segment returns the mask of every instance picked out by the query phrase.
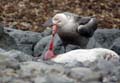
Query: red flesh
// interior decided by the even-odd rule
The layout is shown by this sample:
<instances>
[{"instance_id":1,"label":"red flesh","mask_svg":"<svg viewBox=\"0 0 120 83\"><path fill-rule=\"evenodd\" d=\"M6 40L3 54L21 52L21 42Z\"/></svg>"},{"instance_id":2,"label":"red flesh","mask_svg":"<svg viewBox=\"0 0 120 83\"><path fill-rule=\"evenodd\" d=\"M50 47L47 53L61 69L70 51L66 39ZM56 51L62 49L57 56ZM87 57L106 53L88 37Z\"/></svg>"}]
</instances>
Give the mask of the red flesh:
<instances>
[{"instance_id":1,"label":"red flesh","mask_svg":"<svg viewBox=\"0 0 120 83\"><path fill-rule=\"evenodd\" d=\"M45 54L45 55L44 59L47 60L52 58L55 57L54 50L54 37L57 31L57 26L55 25L53 25L52 30L52 36L48 50Z\"/></svg>"}]
</instances>

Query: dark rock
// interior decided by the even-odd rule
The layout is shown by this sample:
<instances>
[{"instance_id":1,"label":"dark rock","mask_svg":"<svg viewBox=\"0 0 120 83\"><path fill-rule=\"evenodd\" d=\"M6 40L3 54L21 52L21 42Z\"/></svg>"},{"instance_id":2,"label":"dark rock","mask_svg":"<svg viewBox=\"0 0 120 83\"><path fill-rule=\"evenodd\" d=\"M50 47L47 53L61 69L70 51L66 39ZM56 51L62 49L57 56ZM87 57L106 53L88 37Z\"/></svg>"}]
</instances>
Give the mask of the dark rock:
<instances>
[{"instance_id":1,"label":"dark rock","mask_svg":"<svg viewBox=\"0 0 120 83\"><path fill-rule=\"evenodd\" d=\"M16 40L17 43L24 44L36 44L36 42L37 42L42 38L41 33L34 32L28 31L24 31L10 28L5 28L5 32L7 33Z\"/></svg>"},{"instance_id":2,"label":"dark rock","mask_svg":"<svg viewBox=\"0 0 120 83\"><path fill-rule=\"evenodd\" d=\"M33 55L33 49L34 45L30 44L17 44L19 48L19 50L27 54L32 55Z\"/></svg>"},{"instance_id":3,"label":"dark rock","mask_svg":"<svg viewBox=\"0 0 120 83\"><path fill-rule=\"evenodd\" d=\"M103 47L94 39L96 38L92 37L89 39L89 41L86 48L90 49L99 47Z\"/></svg>"},{"instance_id":4,"label":"dark rock","mask_svg":"<svg viewBox=\"0 0 120 83\"><path fill-rule=\"evenodd\" d=\"M0 39L0 48L1 48L5 50L18 49L18 47L14 39L15 38L10 37L8 34L4 34Z\"/></svg>"},{"instance_id":5,"label":"dark rock","mask_svg":"<svg viewBox=\"0 0 120 83\"><path fill-rule=\"evenodd\" d=\"M114 40L120 36L120 30L118 29L97 29L94 34L89 40L87 47L88 48L102 47L106 48L110 48L114 41Z\"/></svg>"},{"instance_id":6,"label":"dark rock","mask_svg":"<svg viewBox=\"0 0 120 83\"><path fill-rule=\"evenodd\" d=\"M43 37L34 47L34 56L38 56L42 54L44 50L47 46L49 43L51 36L45 36L47 37Z\"/></svg>"},{"instance_id":7,"label":"dark rock","mask_svg":"<svg viewBox=\"0 0 120 83\"><path fill-rule=\"evenodd\" d=\"M116 38L120 37L120 30L118 29L97 29L94 34L93 36L95 40L98 44L101 44L99 45L105 48L110 48Z\"/></svg>"},{"instance_id":8,"label":"dark rock","mask_svg":"<svg viewBox=\"0 0 120 83\"><path fill-rule=\"evenodd\" d=\"M5 28L5 32L9 34L13 39L14 37L14 39L16 42L19 48L19 50L20 50L28 54L32 55L33 53L33 49L35 44L42 38L41 33L34 32L28 31L23 31L9 28Z\"/></svg>"},{"instance_id":9,"label":"dark rock","mask_svg":"<svg viewBox=\"0 0 120 83\"><path fill-rule=\"evenodd\" d=\"M4 32L3 26L0 24L0 38L3 36Z\"/></svg>"},{"instance_id":10,"label":"dark rock","mask_svg":"<svg viewBox=\"0 0 120 83\"><path fill-rule=\"evenodd\" d=\"M6 33L5 34L4 28L5 27L0 24L0 48L4 49L5 50L18 49L17 45L14 39L15 38L13 38Z\"/></svg>"},{"instance_id":11,"label":"dark rock","mask_svg":"<svg viewBox=\"0 0 120 83\"><path fill-rule=\"evenodd\" d=\"M56 34L55 38L54 41L55 39L54 46L54 51L56 55L59 54L66 52L65 51L64 46L63 48L63 44L58 34Z\"/></svg>"},{"instance_id":12,"label":"dark rock","mask_svg":"<svg viewBox=\"0 0 120 83\"><path fill-rule=\"evenodd\" d=\"M77 49L80 49L80 46L69 44L66 46L66 52Z\"/></svg>"},{"instance_id":13,"label":"dark rock","mask_svg":"<svg viewBox=\"0 0 120 83\"><path fill-rule=\"evenodd\" d=\"M52 29L50 28L45 29L43 32L41 32L42 37L44 37L52 34Z\"/></svg>"},{"instance_id":14,"label":"dark rock","mask_svg":"<svg viewBox=\"0 0 120 83\"><path fill-rule=\"evenodd\" d=\"M115 39L112 46L111 45L111 50L112 50L119 54L120 56L120 37L116 39Z\"/></svg>"},{"instance_id":15,"label":"dark rock","mask_svg":"<svg viewBox=\"0 0 120 83\"><path fill-rule=\"evenodd\" d=\"M13 37L9 36L8 34L4 32L4 29L1 25L0 27L0 48L4 49L5 50L18 49L17 45Z\"/></svg>"}]
</instances>

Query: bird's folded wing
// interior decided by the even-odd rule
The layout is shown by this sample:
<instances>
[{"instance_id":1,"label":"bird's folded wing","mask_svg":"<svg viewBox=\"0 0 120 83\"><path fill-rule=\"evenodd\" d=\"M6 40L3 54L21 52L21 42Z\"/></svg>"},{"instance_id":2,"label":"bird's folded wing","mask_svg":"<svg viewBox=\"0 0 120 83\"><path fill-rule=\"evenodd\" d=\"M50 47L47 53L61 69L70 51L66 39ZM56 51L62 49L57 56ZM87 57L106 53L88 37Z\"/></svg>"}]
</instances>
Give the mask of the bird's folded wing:
<instances>
[{"instance_id":1,"label":"bird's folded wing","mask_svg":"<svg viewBox=\"0 0 120 83\"><path fill-rule=\"evenodd\" d=\"M80 16L76 18L76 22L77 21L79 25L84 25L88 23L91 19L91 17L80 17Z\"/></svg>"},{"instance_id":2,"label":"bird's folded wing","mask_svg":"<svg viewBox=\"0 0 120 83\"><path fill-rule=\"evenodd\" d=\"M77 29L78 33L79 33L84 36L87 37L91 37L96 29L97 29L97 22L96 18L89 18L85 17L87 18L81 18L81 21L80 19L79 25Z\"/></svg>"}]
</instances>

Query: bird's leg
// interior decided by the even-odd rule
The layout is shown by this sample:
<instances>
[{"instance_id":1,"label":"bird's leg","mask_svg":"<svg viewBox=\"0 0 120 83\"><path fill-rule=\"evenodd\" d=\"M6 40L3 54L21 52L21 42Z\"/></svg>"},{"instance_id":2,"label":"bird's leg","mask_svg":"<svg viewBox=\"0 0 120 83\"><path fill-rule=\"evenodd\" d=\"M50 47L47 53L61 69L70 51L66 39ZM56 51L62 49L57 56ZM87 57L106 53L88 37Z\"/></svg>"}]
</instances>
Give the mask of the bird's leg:
<instances>
[{"instance_id":1,"label":"bird's leg","mask_svg":"<svg viewBox=\"0 0 120 83\"><path fill-rule=\"evenodd\" d=\"M66 46L64 46L64 54L66 51Z\"/></svg>"},{"instance_id":2,"label":"bird's leg","mask_svg":"<svg viewBox=\"0 0 120 83\"><path fill-rule=\"evenodd\" d=\"M65 44L63 45L64 49L64 53L67 52L66 47L68 46Z\"/></svg>"}]
</instances>

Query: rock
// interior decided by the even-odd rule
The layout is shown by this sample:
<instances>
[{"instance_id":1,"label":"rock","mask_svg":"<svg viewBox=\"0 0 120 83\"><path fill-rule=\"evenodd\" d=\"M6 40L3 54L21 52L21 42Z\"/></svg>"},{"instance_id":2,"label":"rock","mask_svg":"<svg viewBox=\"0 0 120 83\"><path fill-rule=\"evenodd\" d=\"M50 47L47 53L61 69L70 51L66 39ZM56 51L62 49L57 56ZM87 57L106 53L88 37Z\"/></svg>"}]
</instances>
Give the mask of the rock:
<instances>
[{"instance_id":1,"label":"rock","mask_svg":"<svg viewBox=\"0 0 120 83\"><path fill-rule=\"evenodd\" d=\"M5 32L11 36L13 39L14 37L14 39L16 42L19 48L19 50L20 50L28 54L32 55L33 53L33 49L35 44L42 38L41 33L34 32L28 31L23 31L9 28L5 28Z\"/></svg>"},{"instance_id":2,"label":"rock","mask_svg":"<svg viewBox=\"0 0 120 83\"><path fill-rule=\"evenodd\" d=\"M58 34L56 34L54 40L55 40L54 43L54 50L55 54L59 54L64 52L64 50L61 39L59 38ZM42 55L48 50L49 44L49 42L47 46L45 49L46 50L44 50Z\"/></svg>"},{"instance_id":3,"label":"rock","mask_svg":"<svg viewBox=\"0 0 120 83\"><path fill-rule=\"evenodd\" d=\"M0 48L1 48L5 50L18 49L18 47L14 39L15 38L10 37L8 34L4 34L0 39Z\"/></svg>"},{"instance_id":4,"label":"rock","mask_svg":"<svg viewBox=\"0 0 120 83\"><path fill-rule=\"evenodd\" d=\"M112 46L111 45L111 50L112 50L119 54L120 56L120 37L116 39L115 39Z\"/></svg>"},{"instance_id":5,"label":"rock","mask_svg":"<svg viewBox=\"0 0 120 83\"><path fill-rule=\"evenodd\" d=\"M3 36L4 32L3 26L4 25L0 24L0 38Z\"/></svg>"},{"instance_id":6,"label":"rock","mask_svg":"<svg viewBox=\"0 0 120 83\"><path fill-rule=\"evenodd\" d=\"M94 34L93 36L98 44L99 44L103 47L106 48L110 48L116 38L120 37L120 30L118 29L97 29Z\"/></svg>"},{"instance_id":7,"label":"rock","mask_svg":"<svg viewBox=\"0 0 120 83\"><path fill-rule=\"evenodd\" d=\"M96 62L92 63L93 64L88 67L92 68L96 68L97 70L101 70L107 72L105 73L109 72L114 71L112 70L118 66L120 66L120 65L119 61L115 60L117 61L109 61L102 59L98 59Z\"/></svg>"},{"instance_id":8,"label":"rock","mask_svg":"<svg viewBox=\"0 0 120 83\"><path fill-rule=\"evenodd\" d=\"M101 70L107 73L112 71L115 67L115 66L112 62L101 59L99 60L98 61L96 65L98 70Z\"/></svg>"},{"instance_id":9,"label":"rock","mask_svg":"<svg viewBox=\"0 0 120 83\"><path fill-rule=\"evenodd\" d=\"M51 82L52 83L68 83L66 82L70 83L74 83L74 80L73 80L69 78L64 75L62 75L50 74L51 75L47 76L47 80L48 78ZM49 81L47 82L49 83Z\"/></svg>"},{"instance_id":10,"label":"rock","mask_svg":"<svg viewBox=\"0 0 120 83\"><path fill-rule=\"evenodd\" d=\"M0 77L0 83L80 83L107 83L119 83L120 81L120 62L118 61L107 61L99 58L99 59L92 63L88 62L83 63L77 63L77 62L70 64L60 64L50 61L43 61L41 58L37 61L33 61L33 57L31 56L34 51L34 55L39 55L42 57L44 54L48 49L49 44L51 36L51 29L45 31L41 33L37 33L33 32L16 30L8 28L4 30L3 28L0 28L1 32L0 33ZM105 29L98 29L90 40L88 44L88 48L100 47L104 47L107 48L112 47L110 48L118 53L119 53L120 48L119 50L120 31L116 29L109 29L111 30ZM64 52L65 51L63 47L62 42L59 37L60 36L56 35L54 45L55 45L55 49L54 50L56 54L60 54ZM67 47L67 51L69 51L75 49L79 49L79 46L69 45ZM20 49L22 51L17 51ZM18 47L20 48L18 50L17 46Z\"/></svg>"},{"instance_id":11,"label":"rock","mask_svg":"<svg viewBox=\"0 0 120 83\"><path fill-rule=\"evenodd\" d=\"M74 83L74 80L69 78L64 75L58 75L54 74L51 74L47 75L43 76L45 77L41 77L35 78L34 82L37 83L41 83L39 82L44 83Z\"/></svg>"},{"instance_id":12,"label":"rock","mask_svg":"<svg viewBox=\"0 0 120 83\"><path fill-rule=\"evenodd\" d=\"M4 49L0 48L0 52L6 52Z\"/></svg>"},{"instance_id":13,"label":"rock","mask_svg":"<svg viewBox=\"0 0 120 83\"><path fill-rule=\"evenodd\" d=\"M120 77L119 79L120 75L120 64L119 66L115 68L114 73L114 74L118 80L119 81L120 81Z\"/></svg>"},{"instance_id":14,"label":"rock","mask_svg":"<svg viewBox=\"0 0 120 83\"><path fill-rule=\"evenodd\" d=\"M118 29L97 29L92 37L90 38L88 43L87 48L92 48L101 47L108 48L109 49L112 45L115 39L119 37L120 35L120 30Z\"/></svg>"},{"instance_id":15,"label":"rock","mask_svg":"<svg viewBox=\"0 0 120 83\"><path fill-rule=\"evenodd\" d=\"M43 83L65 83L70 82L68 83L73 83L73 80L65 76L67 75L64 74L66 70L62 65L56 64L49 65L42 62L36 62L31 61L27 62L21 63L20 69L21 67L21 73L22 77L29 77L29 76L33 77L32 80L36 83L42 82Z\"/></svg>"},{"instance_id":16,"label":"rock","mask_svg":"<svg viewBox=\"0 0 120 83\"><path fill-rule=\"evenodd\" d=\"M10 83L30 83L32 82L21 79L13 79L8 82Z\"/></svg>"},{"instance_id":17,"label":"rock","mask_svg":"<svg viewBox=\"0 0 120 83\"><path fill-rule=\"evenodd\" d=\"M43 38L34 46L34 56L41 56L43 52L48 44L50 40L51 36L47 36Z\"/></svg>"},{"instance_id":18,"label":"rock","mask_svg":"<svg viewBox=\"0 0 120 83\"><path fill-rule=\"evenodd\" d=\"M79 67L75 67L77 68L72 68L70 73L68 74L69 76L70 77L80 81L81 82L89 83L87 82L90 81L88 82L92 81L96 81L100 82L101 75L99 75L101 74L97 72L93 72L91 69L87 68Z\"/></svg>"},{"instance_id":19,"label":"rock","mask_svg":"<svg viewBox=\"0 0 120 83\"><path fill-rule=\"evenodd\" d=\"M89 67L93 69L91 70L98 71L101 73L102 78L102 82L109 83L117 83L118 79L119 79L119 75L120 75L118 72L118 66L120 66L120 62L119 65L117 65L114 63L109 61L103 60L98 60L97 62L93 64L94 65Z\"/></svg>"},{"instance_id":20,"label":"rock","mask_svg":"<svg viewBox=\"0 0 120 83\"><path fill-rule=\"evenodd\" d=\"M12 76L8 76L4 74L3 77L0 78L0 83L7 83L11 81L13 79ZM8 72L9 72L9 71L8 70Z\"/></svg>"},{"instance_id":21,"label":"rock","mask_svg":"<svg viewBox=\"0 0 120 83\"><path fill-rule=\"evenodd\" d=\"M80 49L80 46L69 44L66 46L66 52L77 49Z\"/></svg>"},{"instance_id":22,"label":"rock","mask_svg":"<svg viewBox=\"0 0 120 83\"><path fill-rule=\"evenodd\" d=\"M41 33L42 37L48 36L52 34L52 29L48 27L49 28L47 28L42 32Z\"/></svg>"},{"instance_id":23,"label":"rock","mask_svg":"<svg viewBox=\"0 0 120 83\"><path fill-rule=\"evenodd\" d=\"M20 68L19 64L17 60L10 57L10 56L2 54L0 54L0 69L12 68L13 69L19 69Z\"/></svg>"},{"instance_id":24,"label":"rock","mask_svg":"<svg viewBox=\"0 0 120 83\"><path fill-rule=\"evenodd\" d=\"M24 44L36 44L36 42L37 42L42 38L41 33L34 32L30 31L24 31L10 28L5 28L5 32L7 33L16 40L17 43Z\"/></svg>"},{"instance_id":25,"label":"rock","mask_svg":"<svg viewBox=\"0 0 120 83\"><path fill-rule=\"evenodd\" d=\"M32 60L32 56L26 54L20 51L14 50L10 50L10 51L2 53L0 54L8 56L15 59L20 62L31 61Z\"/></svg>"},{"instance_id":26,"label":"rock","mask_svg":"<svg viewBox=\"0 0 120 83\"><path fill-rule=\"evenodd\" d=\"M41 83L39 82L44 83L48 83L47 79L45 78L47 77L40 76L42 77L38 76L32 80L34 81L32 82L37 83Z\"/></svg>"},{"instance_id":27,"label":"rock","mask_svg":"<svg viewBox=\"0 0 120 83\"><path fill-rule=\"evenodd\" d=\"M32 44L17 44L19 48L19 51L21 51L31 56L33 55L33 51L34 45Z\"/></svg>"},{"instance_id":28,"label":"rock","mask_svg":"<svg viewBox=\"0 0 120 83\"><path fill-rule=\"evenodd\" d=\"M114 76L109 75L105 75L107 76L103 77L103 83L118 83L119 80L117 79L119 78L113 75Z\"/></svg>"},{"instance_id":29,"label":"rock","mask_svg":"<svg viewBox=\"0 0 120 83\"><path fill-rule=\"evenodd\" d=\"M89 41L86 48L89 49L100 47L103 47L94 39L96 38L92 37L89 39Z\"/></svg>"},{"instance_id":30,"label":"rock","mask_svg":"<svg viewBox=\"0 0 120 83\"><path fill-rule=\"evenodd\" d=\"M22 73L20 73L24 76L28 76L39 75L43 75L47 73L52 73L59 74L63 74L65 70L63 66L56 64L49 65L42 62L26 61L28 62L25 62L21 63L21 69ZM35 72L30 72L33 71Z\"/></svg>"},{"instance_id":31,"label":"rock","mask_svg":"<svg viewBox=\"0 0 120 83\"><path fill-rule=\"evenodd\" d=\"M5 34L3 26L0 25L0 48L4 49L5 50L18 49L17 45L14 39L15 38L13 38L6 33Z\"/></svg>"}]
</instances>

